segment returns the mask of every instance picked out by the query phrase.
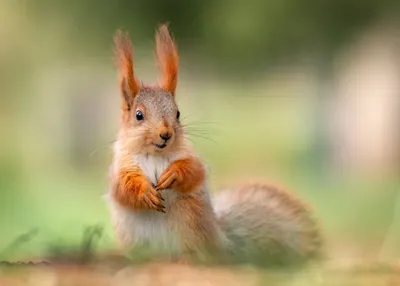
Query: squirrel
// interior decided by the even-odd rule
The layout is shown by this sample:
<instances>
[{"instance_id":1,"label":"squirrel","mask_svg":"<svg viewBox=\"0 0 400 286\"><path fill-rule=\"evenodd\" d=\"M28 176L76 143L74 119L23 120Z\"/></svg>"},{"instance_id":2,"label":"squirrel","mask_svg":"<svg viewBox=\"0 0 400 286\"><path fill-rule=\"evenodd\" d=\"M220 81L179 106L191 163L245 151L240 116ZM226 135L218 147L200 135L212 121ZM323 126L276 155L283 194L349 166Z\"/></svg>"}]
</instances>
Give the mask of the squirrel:
<instances>
[{"instance_id":1,"label":"squirrel","mask_svg":"<svg viewBox=\"0 0 400 286\"><path fill-rule=\"evenodd\" d=\"M119 244L128 249L137 249L146 246L179 261L187 259L223 257L231 262L245 263L295 265L318 257L322 243L319 228L308 206L293 194L281 188L262 182L250 182L219 192L212 199L209 192L208 173L206 165L184 138L185 129L180 120L180 113L176 100L179 58L176 43L171 35L167 24L161 24L156 31L156 53L161 72L161 78L158 84L145 84L138 79L134 72L133 52L131 40L127 32L117 31L114 37L115 62L119 73L119 87L122 99L120 128L113 149L113 159L109 169L109 186L107 194L113 228Z\"/></svg>"}]
</instances>

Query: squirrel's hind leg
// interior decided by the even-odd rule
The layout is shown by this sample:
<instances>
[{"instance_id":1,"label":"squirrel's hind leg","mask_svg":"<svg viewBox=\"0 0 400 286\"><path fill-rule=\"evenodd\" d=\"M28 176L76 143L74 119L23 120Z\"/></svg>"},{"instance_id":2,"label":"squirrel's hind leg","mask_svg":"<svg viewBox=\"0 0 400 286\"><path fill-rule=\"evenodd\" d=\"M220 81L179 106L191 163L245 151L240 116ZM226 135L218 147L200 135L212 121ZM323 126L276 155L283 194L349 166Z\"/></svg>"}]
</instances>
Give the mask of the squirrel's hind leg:
<instances>
[{"instance_id":1,"label":"squirrel's hind leg","mask_svg":"<svg viewBox=\"0 0 400 286\"><path fill-rule=\"evenodd\" d=\"M213 261L219 255L217 255L222 248L219 229L213 216L213 212L210 204L209 206L202 195L198 194L182 195L174 202L174 206L170 208L169 216L172 228L178 231L181 243L181 253L179 257L176 261L180 263L197 262L203 262L207 263Z\"/></svg>"}]
</instances>

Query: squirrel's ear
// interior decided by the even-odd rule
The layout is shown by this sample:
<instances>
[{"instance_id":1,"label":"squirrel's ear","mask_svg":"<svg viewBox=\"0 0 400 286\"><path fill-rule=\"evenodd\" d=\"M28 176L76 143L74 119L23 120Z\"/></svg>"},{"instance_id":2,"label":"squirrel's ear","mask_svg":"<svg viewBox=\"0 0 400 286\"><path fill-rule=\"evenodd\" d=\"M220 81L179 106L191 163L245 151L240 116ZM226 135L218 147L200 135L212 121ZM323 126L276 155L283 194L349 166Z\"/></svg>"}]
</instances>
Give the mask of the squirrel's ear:
<instances>
[{"instance_id":1,"label":"squirrel's ear","mask_svg":"<svg viewBox=\"0 0 400 286\"><path fill-rule=\"evenodd\" d=\"M178 69L179 61L177 49L175 44L168 30L167 24L162 24L158 29L156 36L156 49L157 53L158 61L161 71L161 81L160 86L167 91L174 95L177 84L178 76Z\"/></svg>"},{"instance_id":2,"label":"squirrel's ear","mask_svg":"<svg viewBox=\"0 0 400 286\"><path fill-rule=\"evenodd\" d=\"M117 67L119 74L119 83L120 89L124 99L123 106L124 109L130 109L132 105L134 97L136 96L139 91L140 87L140 82L136 79L134 75L133 62L133 51L131 41L128 33L124 33L119 30L117 30L114 37L114 49L115 63Z\"/></svg>"}]
</instances>

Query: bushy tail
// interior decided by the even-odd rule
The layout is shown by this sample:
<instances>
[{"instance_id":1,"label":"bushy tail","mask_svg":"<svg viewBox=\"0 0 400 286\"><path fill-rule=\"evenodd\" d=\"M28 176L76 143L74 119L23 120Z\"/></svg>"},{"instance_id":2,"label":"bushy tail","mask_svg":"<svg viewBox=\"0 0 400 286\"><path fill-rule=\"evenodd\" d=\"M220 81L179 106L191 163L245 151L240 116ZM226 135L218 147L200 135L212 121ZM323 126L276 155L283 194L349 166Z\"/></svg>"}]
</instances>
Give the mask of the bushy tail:
<instances>
[{"instance_id":1,"label":"bushy tail","mask_svg":"<svg viewBox=\"0 0 400 286\"><path fill-rule=\"evenodd\" d=\"M321 237L317 224L306 205L292 194L288 192L266 184L250 183L233 189L225 190L216 195L213 200L216 216L223 231L232 245L231 252L233 261L240 263L253 263L268 266L290 266L301 265L305 262L320 257L322 244Z\"/></svg>"}]
</instances>

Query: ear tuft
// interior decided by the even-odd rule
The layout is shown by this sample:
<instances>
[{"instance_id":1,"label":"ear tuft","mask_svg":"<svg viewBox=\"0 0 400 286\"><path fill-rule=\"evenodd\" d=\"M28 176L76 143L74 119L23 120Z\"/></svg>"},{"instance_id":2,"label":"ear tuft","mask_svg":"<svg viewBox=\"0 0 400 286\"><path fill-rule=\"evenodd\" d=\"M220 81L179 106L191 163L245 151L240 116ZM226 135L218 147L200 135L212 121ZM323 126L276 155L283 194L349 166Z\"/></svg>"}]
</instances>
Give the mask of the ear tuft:
<instances>
[{"instance_id":1,"label":"ear tuft","mask_svg":"<svg viewBox=\"0 0 400 286\"><path fill-rule=\"evenodd\" d=\"M132 44L128 33L124 33L120 30L117 30L114 36L114 57L115 63L119 72L119 83L122 94L125 100L126 107L129 109L132 102L134 98L138 92L140 88L140 82L136 79L134 75L133 58L133 53Z\"/></svg>"},{"instance_id":2,"label":"ear tuft","mask_svg":"<svg viewBox=\"0 0 400 286\"><path fill-rule=\"evenodd\" d=\"M168 91L174 96L176 88L178 77L178 71L179 59L177 49L173 39L170 34L168 28L167 24L162 24L158 29L156 36L156 48L158 60L160 67L162 73L160 87Z\"/></svg>"}]
</instances>

